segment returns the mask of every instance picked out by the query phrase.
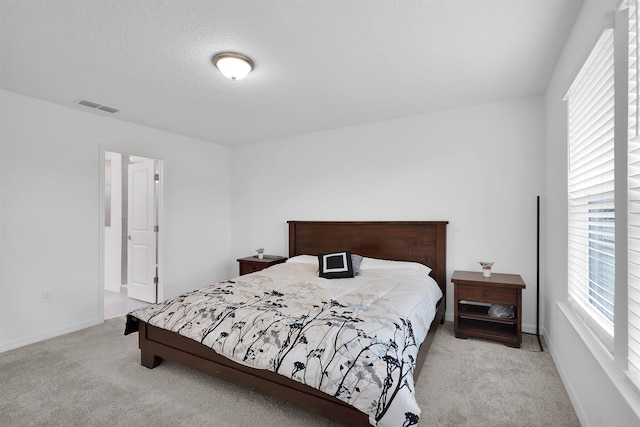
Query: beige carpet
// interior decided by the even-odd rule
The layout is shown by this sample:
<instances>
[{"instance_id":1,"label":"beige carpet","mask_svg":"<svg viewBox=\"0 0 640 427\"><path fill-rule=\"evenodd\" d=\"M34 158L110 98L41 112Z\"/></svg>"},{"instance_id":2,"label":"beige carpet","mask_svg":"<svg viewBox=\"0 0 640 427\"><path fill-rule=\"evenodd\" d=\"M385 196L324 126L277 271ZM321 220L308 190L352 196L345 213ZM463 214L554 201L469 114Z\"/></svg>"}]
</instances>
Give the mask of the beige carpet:
<instances>
[{"instance_id":1,"label":"beige carpet","mask_svg":"<svg viewBox=\"0 0 640 427\"><path fill-rule=\"evenodd\" d=\"M152 371L140 365L136 334L123 337L124 317L108 320L102 325L0 354L0 425L5 426L313 426L333 426L337 424L229 383L166 361ZM448 323L439 329L417 387L417 397L422 410L420 426L580 426L548 351L540 352L536 338L528 335L522 349L512 349L499 343L474 339L462 340L453 338L452 324Z\"/></svg>"},{"instance_id":2,"label":"beige carpet","mask_svg":"<svg viewBox=\"0 0 640 427\"><path fill-rule=\"evenodd\" d=\"M502 426L506 427L521 426L581 426L551 357L543 340L544 352L540 352L540 347L536 335L523 335L522 349L514 349L497 342L477 339L456 339L453 334L453 323L446 323L437 334L417 385L417 397L422 409L422 419L429 420L424 426Z\"/></svg>"}]
</instances>

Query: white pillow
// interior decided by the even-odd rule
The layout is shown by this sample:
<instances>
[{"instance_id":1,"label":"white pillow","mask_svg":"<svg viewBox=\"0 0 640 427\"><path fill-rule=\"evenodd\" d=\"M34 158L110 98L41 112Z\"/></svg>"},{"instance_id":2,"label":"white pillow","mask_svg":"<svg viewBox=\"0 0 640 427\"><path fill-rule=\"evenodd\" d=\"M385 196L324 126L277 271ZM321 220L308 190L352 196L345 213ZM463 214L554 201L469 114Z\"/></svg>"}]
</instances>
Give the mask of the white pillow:
<instances>
[{"instance_id":1,"label":"white pillow","mask_svg":"<svg viewBox=\"0 0 640 427\"><path fill-rule=\"evenodd\" d=\"M293 263L312 264L317 266L319 265L317 256L307 255L299 255L290 258L285 262L289 263Z\"/></svg>"},{"instance_id":2,"label":"white pillow","mask_svg":"<svg viewBox=\"0 0 640 427\"><path fill-rule=\"evenodd\" d=\"M385 269L408 268L420 271L427 275L432 271L431 268L427 267L426 265L415 262L399 261L390 260L386 260L364 257L360 266L360 270L375 269Z\"/></svg>"}]
</instances>

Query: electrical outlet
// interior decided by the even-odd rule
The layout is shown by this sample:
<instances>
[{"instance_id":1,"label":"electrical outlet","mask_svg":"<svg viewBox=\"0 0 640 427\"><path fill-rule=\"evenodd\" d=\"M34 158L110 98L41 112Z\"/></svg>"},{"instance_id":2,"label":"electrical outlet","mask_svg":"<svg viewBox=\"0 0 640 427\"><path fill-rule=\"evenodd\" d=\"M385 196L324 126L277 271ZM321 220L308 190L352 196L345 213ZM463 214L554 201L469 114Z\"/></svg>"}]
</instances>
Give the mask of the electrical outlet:
<instances>
[{"instance_id":1,"label":"electrical outlet","mask_svg":"<svg viewBox=\"0 0 640 427\"><path fill-rule=\"evenodd\" d=\"M41 294L41 302L48 302L52 301L53 293L51 290L43 290Z\"/></svg>"}]
</instances>

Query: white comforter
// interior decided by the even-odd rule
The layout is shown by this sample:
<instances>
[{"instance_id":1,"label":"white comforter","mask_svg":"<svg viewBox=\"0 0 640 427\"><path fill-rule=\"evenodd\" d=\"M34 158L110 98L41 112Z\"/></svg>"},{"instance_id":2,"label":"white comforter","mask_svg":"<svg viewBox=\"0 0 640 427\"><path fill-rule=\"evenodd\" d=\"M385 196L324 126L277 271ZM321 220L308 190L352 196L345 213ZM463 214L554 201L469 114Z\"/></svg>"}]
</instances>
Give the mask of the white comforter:
<instances>
[{"instance_id":1,"label":"white comforter","mask_svg":"<svg viewBox=\"0 0 640 427\"><path fill-rule=\"evenodd\" d=\"M366 268L366 258L360 274L354 278L328 280L317 276L317 265L291 262L197 290L158 304L132 312L131 316L155 326L173 331L202 343L239 363L256 368L270 370L311 386L346 402L368 414L371 424L381 426L409 426L417 423L420 411L415 400L413 374L417 352L435 315L435 306L442 294L435 281L426 275L422 268L377 268L375 261Z\"/></svg>"}]
</instances>

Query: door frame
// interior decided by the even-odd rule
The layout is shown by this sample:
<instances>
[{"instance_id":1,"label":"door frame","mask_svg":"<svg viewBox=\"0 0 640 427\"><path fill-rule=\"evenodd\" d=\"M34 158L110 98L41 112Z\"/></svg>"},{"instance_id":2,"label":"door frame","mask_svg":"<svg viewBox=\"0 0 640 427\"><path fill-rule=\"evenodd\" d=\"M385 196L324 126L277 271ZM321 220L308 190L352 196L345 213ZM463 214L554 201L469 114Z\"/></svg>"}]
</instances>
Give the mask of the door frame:
<instances>
[{"instance_id":1,"label":"door frame","mask_svg":"<svg viewBox=\"0 0 640 427\"><path fill-rule=\"evenodd\" d=\"M165 208L164 201L164 159L156 155L139 150L129 149L125 147L110 147L99 143L99 189L98 193L99 197L98 204L99 213L98 218L98 242L99 240L98 257L98 319L104 322L104 299L105 267L105 164L106 151L115 152L125 155L132 155L151 159L158 160L158 171L160 178L158 189L158 223L159 231L157 235L158 257L158 273L157 296L158 301L164 301L164 233L165 235L164 212Z\"/></svg>"}]
</instances>

